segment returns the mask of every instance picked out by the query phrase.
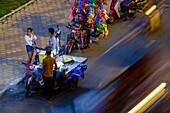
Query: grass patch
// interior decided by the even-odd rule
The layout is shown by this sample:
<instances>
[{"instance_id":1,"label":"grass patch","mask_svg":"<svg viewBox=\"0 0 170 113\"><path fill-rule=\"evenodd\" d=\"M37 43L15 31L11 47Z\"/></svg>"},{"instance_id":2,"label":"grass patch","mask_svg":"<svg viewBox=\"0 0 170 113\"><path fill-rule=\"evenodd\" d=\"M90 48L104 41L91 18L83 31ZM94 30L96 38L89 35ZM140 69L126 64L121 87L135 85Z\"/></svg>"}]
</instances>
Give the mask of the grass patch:
<instances>
[{"instance_id":1,"label":"grass patch","mask_svg":"<svg viewBox=\"0 0 170 113\"><path fill-rule=\"evenodd\" d=\"M11 10L14 10L21 6L31 0L0 0L0 17L2 17L7 14L11 12Z\"/></svg>"}]
</instances>

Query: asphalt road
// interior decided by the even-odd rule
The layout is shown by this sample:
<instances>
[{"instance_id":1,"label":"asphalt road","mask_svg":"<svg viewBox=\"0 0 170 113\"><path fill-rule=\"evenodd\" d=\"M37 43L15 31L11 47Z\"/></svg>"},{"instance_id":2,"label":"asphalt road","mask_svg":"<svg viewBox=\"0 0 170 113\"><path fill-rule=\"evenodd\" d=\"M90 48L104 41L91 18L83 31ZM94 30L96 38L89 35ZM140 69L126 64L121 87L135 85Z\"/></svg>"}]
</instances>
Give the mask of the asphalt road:
<instances>
[{"instance_id":1,"label":"asphalt road","mask_svg":"<svg viewBox=\"0 0 170 113\"><path fill-rule=\"evenodd\" d=\"M170 8L166 8L166 10L162 18L161 27L159 28L154 32L144 37L145 39L150 40L154 40L156 45L154 50L154 54L150 54L152 55L140 65L136 65L139 67L134 68L133 72L132 74L128 74L128 77L124 78L122 81L117 89L120 93L118 95L113 92L104 101L100 102L103 104L105 101L109 101L107 99L113 99L114 100L110 102L110 106L104 109L103 112L109 113L120 113L118 112L124 113L128 112L131 109L138 103L143 99L152 91L158 86L162 83L165 82L167 85L166 89L168 93L162 99L158 101L145 112L148 113L169 113L170 111L170 102L169 98L170 96L169 92L170 88L170 78L169 80L170 74L170 67L169 63L170 59L170 50L169 31L170 25L168 21L170 16L169 9ZM144 82L140 84L139 87L134 90L130 90L130 88L135 86L130 84L133 84L140 78L144 76L143 69L145 69L149 72L149 70L152 70L157 64L159 68L160 69L155 70L151 73L148 74L151 75L146 78ZM142 68L141 68L143 64L150 62L150 61L154 63L152 65L148 65L148 64ZM169 1L166 1L166 6L164 7L168 7ZM153 62L153 60L156 56L158 58L157 60ZM140 67L141 72L136 70ZM115 112L113 111L117 108L118 110ZM118 97L113 98L113 95Z\"/></svg>"},{"instance_id":2,"label":"asphalt road","mask_svg":"<svg viewBox=\"0 0 170 113\"><path fill-rule=\"evenodd\" d=\"M48 102L41 99L42 94L41 90L37 91L32 97L26 98L24 96L24 92L25 92L23 83L20 83L15 87L6 92L4 96L1 98L0 105L0 113L74 113L75 111L74 107L80 107L78 105L74 106L74 101L73 103L74 98L75 98L84 93L89 91L89 89L82 88L80 87L74 92L68 92L66 91L62 92L58 95L56 97L53 101ZM106 39L99 39L99 44L95 44L91 45L91 48L84 50L83 53L80 50L75 53L72 54L75 55L88 57L88 59L89 59L87 63L89 67L92 63L110 47L115 42L122 36L132 29L134 24L137 20L137 17L136 19L127 21L128 22L121 22L111 25L109 25L109 32L110 30L109 37ZM170 16L170 12L168 8L162 19L162 24L160 28L158 30L147 37L145 38L157 40L156 41L158 48L159 52L156 54L161 54L162 58L164 61L168 61L170 57L169 51L170 49L170 42L168 39L170 34L169 33L170 25L168 21ZM164 79L166 78L167 84L169 85L168 77L170 77L166 74L163 76L167 76ZM162 77L155 82L162 82ZM158 109L154 108L152 112L154 113ZM168 113L168 111L164 111L166 112ZM88 74L88 69L87 72Z\"/></svg>"}]
</instances>

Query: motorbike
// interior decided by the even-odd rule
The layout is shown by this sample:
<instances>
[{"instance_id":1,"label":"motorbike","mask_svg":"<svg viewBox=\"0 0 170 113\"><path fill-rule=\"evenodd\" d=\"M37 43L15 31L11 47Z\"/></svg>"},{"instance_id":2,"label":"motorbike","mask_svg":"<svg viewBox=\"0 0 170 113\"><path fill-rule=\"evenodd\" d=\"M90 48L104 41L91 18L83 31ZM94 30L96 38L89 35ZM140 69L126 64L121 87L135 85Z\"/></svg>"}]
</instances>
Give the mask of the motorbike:
<instances>
[{"instance_id":1,"label":"motorbike","mask_svg":"<svg viewBox=\"0 0 170 113\"><path fill-rule=\"evenodd\" d=\"M68 53L70 53L73 51L71 50L75 48L80 49L84 49L88 47L89 47L90 38L90 34L89 30L82 26L65 26L72 32L68 34L67 37Z\"/></svg>"},{"instance_id":2,"label":"motorbike","mask_svg":"<svg viewBox=\"0 0 170 113\"><path fill-rule=\"evenodd\" d=\"M71 33L67 34L67 54L70 54L72 51L75 45L78 49L78 46L77 41L74 36L75 31L71 31Z\"/></svg>"},{"instance_id":3,"label":"motorbike","mask_svg":"<svg viewBox=\"0 0 170 113\"><path fill-rule=\"evenodd\" d=\"M25 76L26 74L25 81L25 90L26 88L25 96L27 97L31 92L32 85L33 86L37 85L36 86L39 84L41 73L41 71L38 65L34 64L29 64L22 62L22 63L25 67Z\"/></svg>"},{"instance_id":4,"label":"motorbike","mask_svg":"<svg viewBox=\"0 0 170 113\"><path fill-rule=\"evenodd\" d=\"M136 13L137 6L136 2L132 0L132 1L127 2L123 1L120 3L116 0L112 0L111 6L110 7L109 18L107 22L108 23L112 23L116 20L122 19L127 20L127 18L132 17L134 17ZM116 5L116 4L120 4L119 10L120 16L120 18L118 15L115 9Z\"/></svg>"},{"instance_id":5,"label":"motorbike","mask_svg":"<svg viewBox=\"0 0 170 113\"><path fill-rule=\"evenodd\" d=\"M136 3L139 10L142 10L145 5L147 4L149 0L135 0Z\"/></svg>"},{"instance_id":6,"label":"motorbike","mask_svg":"<svg viewBox=\"0 0 170 113\"><path fill-rule=\"evenodd\" d=\"M68 50L68 45L67 44L63 44L62 47L60 42L61 38L61 28L60 30L59 25L57 25L57 31L55 31L56 36L55 36L57 41L58 39L59 41L59 51L58 56L64 55L68 53L67 50L68 52L67 48Z\"/></svg>"},{"instance_id":7,"label":"motorbike","mask_svg":"<svg viewBox=\"0 0 170 113\"><path fill-rule=\"evenodd\" d=\"M83 80L84 76L84 71L86 71L87 67L87 65L83 63L80 63L76 68L71 71L72 72L67 73L68 68L63 68L61 67L56 70L54 70L53 74L53 87L55 90L59 89L63 89L76 90L78 83L78 77L82 77ZM42 71L42 65L40 64L37 65L33 64L29 64L22 62L24 65L26 69L25 70L25 76L26 74L25 81L25 90L26 88L25 96L28 97L32 90L32 87L37 86L43 86L43 82L40 78Z\"/></svg>"},{"instance_id":8,"label":"motorbike","mask_svg":"<svg viewBox=\"0 0 170 113\"><path fill-rule=\"evenodd\" d=\"M55 31L56 36L55 37L60 39L61 35L61 28L60 30L59 25L57 25L57 31Z\"/></svg>"}]
</instances>

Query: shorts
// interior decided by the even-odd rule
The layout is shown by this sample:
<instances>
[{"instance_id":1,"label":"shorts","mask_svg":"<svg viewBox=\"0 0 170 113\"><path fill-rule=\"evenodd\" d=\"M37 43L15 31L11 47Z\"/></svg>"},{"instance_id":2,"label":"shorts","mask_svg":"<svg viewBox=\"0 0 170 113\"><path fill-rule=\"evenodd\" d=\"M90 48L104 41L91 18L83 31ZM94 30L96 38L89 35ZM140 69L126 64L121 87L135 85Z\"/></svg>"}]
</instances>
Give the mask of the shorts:
<instances>
[{"instance_id":1,"label":"shorts","mask_svg":"<svg viewBox=\"0 0 170 113\"><path fill-rule=\"evenodd\" d=\"M26 47L27 53L32 52L34 49L32 46L28 45L26 45Z\"/></svg>"}]
</instances>

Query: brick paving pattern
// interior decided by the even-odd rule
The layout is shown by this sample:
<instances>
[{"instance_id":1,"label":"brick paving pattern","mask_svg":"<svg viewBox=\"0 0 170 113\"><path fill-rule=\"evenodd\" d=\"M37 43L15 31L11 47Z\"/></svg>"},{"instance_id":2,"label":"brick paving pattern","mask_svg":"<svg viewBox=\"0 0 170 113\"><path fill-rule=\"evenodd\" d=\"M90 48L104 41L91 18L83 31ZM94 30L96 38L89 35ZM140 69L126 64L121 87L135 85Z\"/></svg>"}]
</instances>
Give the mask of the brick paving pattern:
<instances>
[{"instance_id":1,"label":"brick paving pattern","mask_svg":"<svg viewBox=\"0 0 170 113\"><path fill-rule=\"evenodd\" d=\"M28 27L32 27L36 36L38 37L37 44L40 47L45 47L45 46L47 42L47 31L49 27L53 27L56 28L57 24L61 27L62 31L62 43L64 43L66 34L68 31L66 27L65 29L65 25L69 22L69 9L73 4L73 0L36 0L35 2L17 12L10 16L0 21L0 89L5 85L15 79L20 75L24 73L24 68L21 64L22 61L27 61L27 55L25 47L24 38L24 36ZM106 5L107 9L109 8ZM109 0L110 3L111 0Z\"/></svg>"}]
</instances>

